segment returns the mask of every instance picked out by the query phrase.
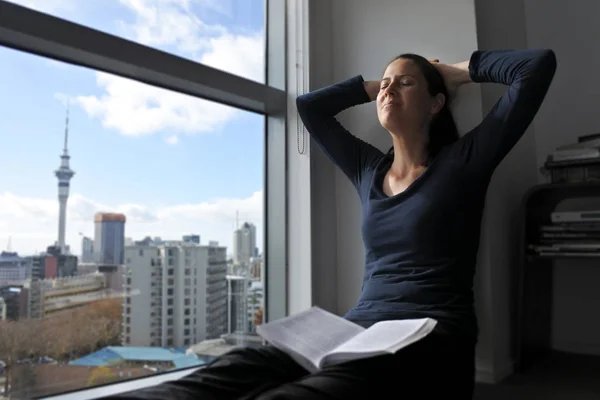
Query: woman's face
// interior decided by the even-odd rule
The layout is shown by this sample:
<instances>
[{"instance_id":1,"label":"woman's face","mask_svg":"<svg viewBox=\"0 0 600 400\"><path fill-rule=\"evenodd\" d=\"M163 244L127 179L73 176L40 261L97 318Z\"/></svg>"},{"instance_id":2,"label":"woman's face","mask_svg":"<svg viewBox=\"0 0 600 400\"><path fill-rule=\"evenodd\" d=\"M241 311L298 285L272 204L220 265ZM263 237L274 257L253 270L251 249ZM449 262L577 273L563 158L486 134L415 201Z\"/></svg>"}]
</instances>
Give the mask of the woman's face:
<instances>
[{"instance_id":1,"label":"woman's face","mask_svg":"<svg viewBox=\"0 0 600 400\"><path fill-rule=\"evenodd\" d=\"M390 63L386 69L382 78L380 90L377 97L377 113L381 125L390 132L406 129L419 129L428 123L435 110L435 97L429 94L427 83L419 68L412 60L400 58Z\"/></svg>"}]
</instances>

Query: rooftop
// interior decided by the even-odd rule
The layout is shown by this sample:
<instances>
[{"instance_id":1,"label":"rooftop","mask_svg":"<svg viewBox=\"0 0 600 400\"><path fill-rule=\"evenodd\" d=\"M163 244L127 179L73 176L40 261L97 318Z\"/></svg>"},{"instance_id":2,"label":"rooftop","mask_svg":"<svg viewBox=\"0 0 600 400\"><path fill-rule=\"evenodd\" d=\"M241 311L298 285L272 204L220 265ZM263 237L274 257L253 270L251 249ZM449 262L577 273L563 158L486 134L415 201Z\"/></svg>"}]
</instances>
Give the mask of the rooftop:
<instances>
[{"instance_id":1,"label":"rooftop","mask_svg":"<svg viewBox=\"0 0 600 400\"><path fill-rule=\"evenodd\" d=\"M126 217L124 214L118 213L96 213L94 217L94 221L97 222L106 222L111 221L122 222L126 222Z\"/></svg>"},{"instance_id":2,"label":"rooftop","mask_svg":"<svg viewBox=\"0 0 600 400\"><path fill-rule=\"evenodd\" d=\"M69 363L69 365L80 366L106 366L118 361L139 361L151 363L152 362L172 362L176 368L182 368L197 365L201 365L206 362L194 354L186 354L186 348L136 347L109 346Z\"/></svg>"}]
</instances>

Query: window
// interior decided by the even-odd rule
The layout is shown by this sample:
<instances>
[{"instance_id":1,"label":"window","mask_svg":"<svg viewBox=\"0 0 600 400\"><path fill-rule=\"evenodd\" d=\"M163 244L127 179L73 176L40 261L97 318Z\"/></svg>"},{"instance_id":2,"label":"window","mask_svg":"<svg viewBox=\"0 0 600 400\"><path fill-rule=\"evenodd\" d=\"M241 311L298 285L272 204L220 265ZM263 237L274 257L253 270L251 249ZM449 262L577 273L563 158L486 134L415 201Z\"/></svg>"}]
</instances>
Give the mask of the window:
<instances>
[{"instance_id":1,"label":"window","mask_svg":"<svg viewBox=\"0 0 600 400\"><path fill-rule=\"evenodd\" d=\"M0 321L0 347L0 360L9 360L3 382L10 398L33 398L148 374L153 368L126 369L117 363L88 369L89 375L74 379L69 369L100 359L94 354L110 345L113 352L124 346L147 347L149 356L157 346L187 350L200 366L208 358L194 353L197 343L235 333L254 335L255 323L248 323L250 302L240 293L251 289L265 292L265 301L252 314L274 319L285 315L285 168L286 163L285 130L285 5L277 1L233 0L226 2L195 0L109 0L100 3L76 1L0 0L0 110L0 140L5 144L2 167L22 173L4 175L0 196L0 243L11 243L11 250L23 263L23 275L9 293L19 298L10 322ZM64 291L55 295L70 306L49 308L43 300L36 303L31 295L60 288L63 279L85 282L80 292ZM242 224L254 226L252 238L234 248L236 211ZM199 310L189 314L190 300L180 286L191 273L194 269L193 302ZM57 189L66 208L64 234L58 234ZM53 374L36 374L37 360L47 356L56 362L42 368L57 368ZM157 354L156 360L144 362L151 367L171 363ZM33 263L44 263L43 276L33 276ZM64 255L64 263L51 261L57 251ZM246 247L260 256L245 259ZM232 284L231 276L242 277L243 285ZM94 245L91 255L82 248L91 241ZM165 276L173 280L173 288L167 288ZM146 18L155 11L160 21ZM119 293L130 293L125 301Z\"/></svg>"},{"instance_id":2,"label":"window","mask_svg":"<svg viewBox=\"0 0 600 400\"><path fill-rule=\"evenodd\" d=\"M264 83L265 36L263 27L264 0L231 1L212 1L146 0L139 1L127 0L105 0L81 8L77 1L51 1L11 0L12 2L25 5L55 16L145 45L259 82ZM245 63L231 62L244 59Z\"/></svg>"}]
</instances>

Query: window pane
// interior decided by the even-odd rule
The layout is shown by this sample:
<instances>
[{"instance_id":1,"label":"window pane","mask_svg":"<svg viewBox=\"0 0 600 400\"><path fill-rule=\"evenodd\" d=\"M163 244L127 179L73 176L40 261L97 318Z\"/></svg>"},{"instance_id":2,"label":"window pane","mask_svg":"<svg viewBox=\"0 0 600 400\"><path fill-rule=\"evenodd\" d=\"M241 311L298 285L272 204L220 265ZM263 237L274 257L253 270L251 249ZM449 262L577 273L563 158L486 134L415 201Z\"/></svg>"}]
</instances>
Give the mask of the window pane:
<instances>
[{"instance_id":1,"label":"window pane","mask_svg":"<svg viewBox=\"0 0 600 400\"><path fill-rule=\"evenodd\" d=\"M263 305L263 230L264 116L243 111L103 73L0 47L0 110L0 142L4 144L0 167L4 172L0 189L0 242L4 250L0 256L0 384L10 388L10 398L33 398L207 362L237 344L258 342L254 326L261 321ZM68 142L65 137L68 110ZM66 204L63 220L60 204Z\"/></svg>"},{"instance_id":2,"label":"window pane","mask_svg":"<svg viewBox=\"0 0 600 400\"><path fill-rule=\"evenodd\" d=\"M262 83L265 77L264 0L102 0L92 1L70 0L7 0L10 2L24 6L61 18L124 38L186 58Z\"/></svg>"}]
</instances>

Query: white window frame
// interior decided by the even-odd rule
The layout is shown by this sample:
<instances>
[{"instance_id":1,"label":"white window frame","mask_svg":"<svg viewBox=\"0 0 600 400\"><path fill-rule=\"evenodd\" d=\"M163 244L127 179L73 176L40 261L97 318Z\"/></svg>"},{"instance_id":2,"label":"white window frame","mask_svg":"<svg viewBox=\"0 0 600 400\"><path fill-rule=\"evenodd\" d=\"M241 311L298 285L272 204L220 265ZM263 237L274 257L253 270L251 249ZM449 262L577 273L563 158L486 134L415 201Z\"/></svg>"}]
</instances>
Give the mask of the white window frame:
<instances>
[{"instance_id":1,"label":"white window frame","mask_svg":"<svg viewBox=\"0 0 600 400\"><path fill-rule=\"evenodd\" d=\"M287 275L288 263L287 252L288 240L287 189L288 167L287 114L289 99L287 88L287 26L288 0L265 0L265 67L265 84L260 83L213 68L85 26L8 2L0 0L0 46L6 47L60 61L132 79L163 88L265 115L264 237L265 271L265 317L268 322L282 317L288 314ZM125 391L132 390L126 382L60 395L51 398L93 398L107 395L106 389ZM145 386L158 383L163 380L174 379L193 370L187 369L131 382L145 382Z\"/></svg>"}]
</instances>

